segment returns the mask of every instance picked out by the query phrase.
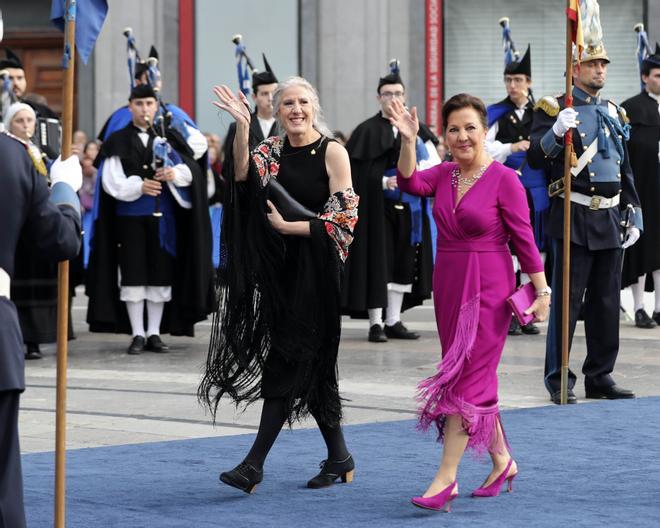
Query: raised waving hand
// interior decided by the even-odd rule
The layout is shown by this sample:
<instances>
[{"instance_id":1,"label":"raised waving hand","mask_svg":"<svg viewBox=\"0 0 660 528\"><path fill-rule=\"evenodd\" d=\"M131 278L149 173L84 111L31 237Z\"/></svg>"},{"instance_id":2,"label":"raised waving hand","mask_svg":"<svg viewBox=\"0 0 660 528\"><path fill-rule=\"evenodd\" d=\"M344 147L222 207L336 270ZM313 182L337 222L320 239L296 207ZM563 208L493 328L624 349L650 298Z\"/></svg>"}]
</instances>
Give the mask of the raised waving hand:
<instances>
[{"instance_id":1,"label":"raised waving hand","mask_svg":"<svg viewBox=\"0 0 660 528\"><path fill-rule=\"evenodd\" d=\"M390 109L390 114L389 119L391 124L397 128L402 139L411 140L415 140L416 137L419 130L419 124L416 107L412 107L410 111L398 100L393 100Z\"/></svg>"},{"instance_id":2,"label":"raised waving hand","mask_svg":"<svg viewBox=\"0 0 660 528\"><path fill-rule=\"evenodd\" d=\"M213 103L218 108L228 113L239 123L249 126L251 120L251 116L249 108L249 103L245 95L239 90L236 95L227 85L221 85L219 86L214 86L213 91L217 98Z\"/></svg>"}]
</instances>

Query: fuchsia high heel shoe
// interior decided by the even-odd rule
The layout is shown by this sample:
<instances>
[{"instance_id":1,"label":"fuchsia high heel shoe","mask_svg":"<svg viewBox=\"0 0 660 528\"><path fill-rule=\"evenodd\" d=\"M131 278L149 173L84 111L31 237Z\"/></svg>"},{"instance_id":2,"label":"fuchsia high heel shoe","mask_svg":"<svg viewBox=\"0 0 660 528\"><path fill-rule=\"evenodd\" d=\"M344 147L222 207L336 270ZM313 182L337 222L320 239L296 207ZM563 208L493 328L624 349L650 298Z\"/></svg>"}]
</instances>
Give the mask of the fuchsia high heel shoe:
<instances>
[{"instance_id":1,"label":"fuchsia high heel shoe","mask_svg":"<svg viewBox=\"0 0 660 528\"><path fill-rule=\"evenodd\" d=\"M456 480L454 482L437 494L430 497L415 497L411 499L412 504L421 508L439 511L444 509L447 513L451 511L451 503L459 494L454 492L456 485Z\"/></svg>"},{"instance_id":2,"label":"fuchsia high heel shoe","mask_svg":"<svg viewBox=\"0 0 660 528\"><path fill-rule=\"evenodd\" d=\"M513 479L517 476L517 472L512 475L507 476L514 460L511 457L504 471L488 486L478 488L472 492L472 497L495 497L499 495L503 484L507 480L508 486L507 492L511 492Z\"/></svg>"}]
</instances>

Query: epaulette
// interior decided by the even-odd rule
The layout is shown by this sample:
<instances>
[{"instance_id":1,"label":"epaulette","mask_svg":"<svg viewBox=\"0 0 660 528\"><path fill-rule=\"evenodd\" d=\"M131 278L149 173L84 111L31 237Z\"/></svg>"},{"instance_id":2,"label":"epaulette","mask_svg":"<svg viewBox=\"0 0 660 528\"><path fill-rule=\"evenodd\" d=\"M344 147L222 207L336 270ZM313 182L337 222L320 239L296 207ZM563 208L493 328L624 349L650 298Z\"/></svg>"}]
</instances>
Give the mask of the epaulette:
<instances>
[{"instance_id":1,"label":"epaulette","mask_svg":"<svg viewBox=\"0 0 660 528\"><path fill-rule=\"evenodd\" d=\"M545 96L538 100L534 108L535 111L539 109L544 111L548 116L552 117L556 117L560 110L560 106L556 98L551 96Z\"/></svg>"}]
</instances>

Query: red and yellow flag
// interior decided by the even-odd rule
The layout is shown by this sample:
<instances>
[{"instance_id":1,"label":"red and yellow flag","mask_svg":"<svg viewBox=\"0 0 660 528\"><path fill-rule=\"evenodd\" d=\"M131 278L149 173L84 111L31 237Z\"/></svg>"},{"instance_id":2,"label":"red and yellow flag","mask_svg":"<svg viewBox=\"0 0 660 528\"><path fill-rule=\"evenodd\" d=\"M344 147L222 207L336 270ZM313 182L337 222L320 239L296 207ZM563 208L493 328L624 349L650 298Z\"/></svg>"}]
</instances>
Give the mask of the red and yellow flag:
<instances>
[{"instance_id":1,"label":"red and yellow flag","mask_svg":"<svg viewBox=\"0 0 660 528\"><path fill-rule=\"evenodd\" d=\"M584 41L580 8L584 0L570 0L569 6L566 11L567 17L571 20L572 26L572 40L576 47L578 65L580 63L582 52L584 49Z\"/></svg>"}]
</instances>

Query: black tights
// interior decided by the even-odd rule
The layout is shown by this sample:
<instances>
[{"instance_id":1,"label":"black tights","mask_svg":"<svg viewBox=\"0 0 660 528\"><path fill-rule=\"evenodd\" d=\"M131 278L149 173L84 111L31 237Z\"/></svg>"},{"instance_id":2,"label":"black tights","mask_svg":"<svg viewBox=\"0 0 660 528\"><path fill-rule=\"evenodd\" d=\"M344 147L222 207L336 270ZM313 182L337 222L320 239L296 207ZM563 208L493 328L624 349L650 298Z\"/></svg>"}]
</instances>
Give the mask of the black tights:
<instances>
[{"instance_id":1,"label":"black tights","mask_svg":"<svg viewBox=\"0 0 660 528\"><path fill-rule=\"evenodd\" d=\"M253 444L245 459L260 470L268 454L286 420L285 405L285 398L268 398L264 400L259 429ZM331 461L344 461L349 455L340 424L333 427L319 423L317 418L317 424L326 444L328 452L327 458Z\"/></svg>"}]
</instances>

